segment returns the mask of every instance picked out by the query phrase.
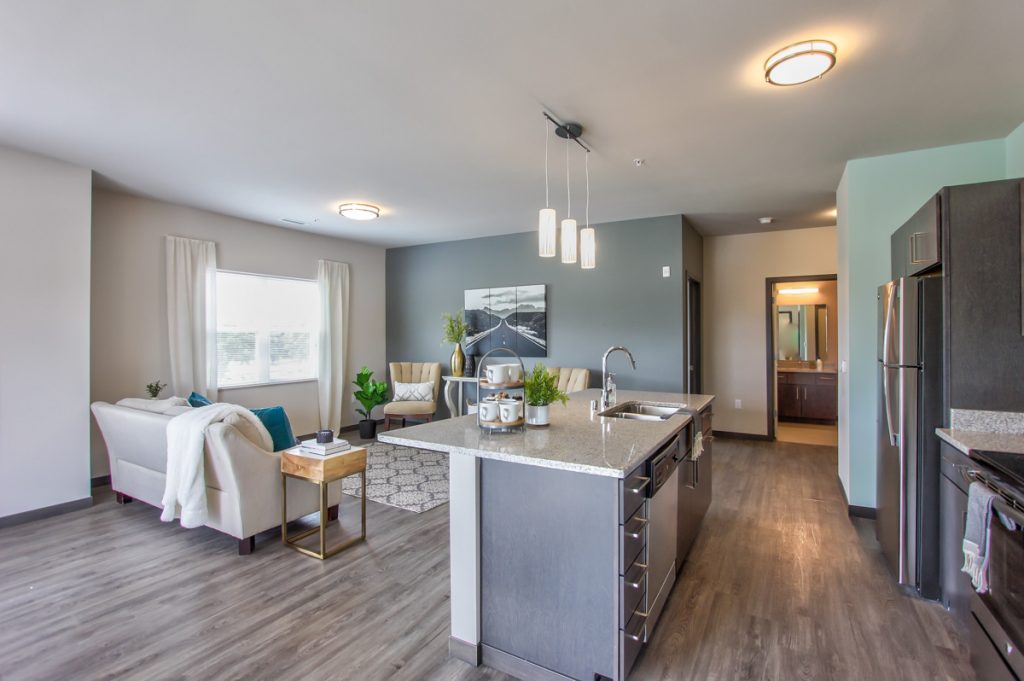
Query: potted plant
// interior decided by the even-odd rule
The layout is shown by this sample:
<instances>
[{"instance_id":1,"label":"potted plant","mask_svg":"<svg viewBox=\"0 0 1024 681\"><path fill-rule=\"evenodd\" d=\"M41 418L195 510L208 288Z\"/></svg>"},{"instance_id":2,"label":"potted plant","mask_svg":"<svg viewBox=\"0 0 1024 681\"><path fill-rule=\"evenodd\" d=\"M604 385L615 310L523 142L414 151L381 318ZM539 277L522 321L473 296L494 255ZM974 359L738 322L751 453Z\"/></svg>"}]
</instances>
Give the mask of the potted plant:
<instances>
[{"instance_id":1,"label":"potted plant","mask_svg":"<svg viewBox=\"0 0 1024 681\"><path fill-rule=\"evenodd\" d=\"M156 382L150 383L146 385L146 390L150 396L151 399L157 399L160 393L166 386L166 384L162 384L159 379Z\"/></svg>"},{"instance_id":2,"label":"potted plant","mask_svg":"<svg viewBox=\"0 0 1024 681\"><path fill-rule=\"evenodd\" d=\"M558 388L557 377L549 372L543 364L538 362L534 366L532 372L525 377L524 382L526 405L526 420L528 425L535 426L546 426L550 424L549 411L549 405L556 401L565 404L568 400L568 396Z\"/></svg>"},{"instance_id":3,"label":"potted plant","mask_svg":"<svg viewBox=\"0 0 1024 681\"><path fill-rule=\"evenodd\" d=\"M359 434L362 439L374 439L376 434L376 420L372 418L372 411L374 407L385 404L388 400L388 387L386 382L372 379L373 371L364 366L358 373L356 379L353 383L359 388L354 394L355 399L362 405L362 409L355 409L363 418L359 423Z\"/></svg>"},{"instance_id":4,"label":"potted plant","mask_svg":"<svg viewBox=\"0 0 1024 681\"><path fill-rule=\"evenodd\" d=\"M467 334L467 327L464 317L464 310L460 310L454 315L446 313L442 315L444 324L443 328L442 343L451 343L455 346L450 359L451 374L456 377L464 376L465 357L461 344Z\"/></svg>"}]
</instances>

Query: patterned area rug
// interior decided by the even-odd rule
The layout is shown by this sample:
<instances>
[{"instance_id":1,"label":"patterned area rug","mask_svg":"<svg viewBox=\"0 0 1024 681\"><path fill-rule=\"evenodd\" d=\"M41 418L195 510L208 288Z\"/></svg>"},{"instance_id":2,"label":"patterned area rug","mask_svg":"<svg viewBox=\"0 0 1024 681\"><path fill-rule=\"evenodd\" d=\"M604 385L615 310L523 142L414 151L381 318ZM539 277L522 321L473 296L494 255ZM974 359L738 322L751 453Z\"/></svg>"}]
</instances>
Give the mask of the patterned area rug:
<instances>
[{"instance_id":1,"label":"patterned area rug","mask_svg":"<svg viewBox=\"0 0 1024 681\"><path fill-rule=\"evenodd\" d=\"M449 501L449 479L448 458L445 454L377 442L367 445L367 499L418 513L426 511ZM358 476L351 476L342 481L343 492L356 497L360 496L360 480Z\"/></svg>"}]
</instances>

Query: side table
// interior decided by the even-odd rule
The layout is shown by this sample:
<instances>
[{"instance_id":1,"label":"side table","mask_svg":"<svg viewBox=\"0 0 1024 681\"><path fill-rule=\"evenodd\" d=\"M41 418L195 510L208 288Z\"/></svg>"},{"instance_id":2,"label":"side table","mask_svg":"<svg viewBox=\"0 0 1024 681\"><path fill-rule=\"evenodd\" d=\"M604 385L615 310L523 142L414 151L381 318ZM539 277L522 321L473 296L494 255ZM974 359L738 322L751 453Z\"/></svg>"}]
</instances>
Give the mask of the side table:
<instances>
[{"instance_id":1,"label":"side table","mask_svg":"<svg viewBox=\"0 0 1024 681\"><path fill-rule=\"evenodd\" d=\"M323 560L365 539L366 535L366 463L367 449L355 448L327 456L303 453L298 447L281 452L282 506L282 543L303 554ZM329 483L360 473L362 485L361 510L361 531L360 535L328 549L326 545L326 533L328 517L328 487ZM287 525L287 481L289 477L310 482L318 485L320 498L319 511L319 526L308 529L289 537ZM319 531L319 552L298 545L296 542Z\"/></svg>"}]
</instances>

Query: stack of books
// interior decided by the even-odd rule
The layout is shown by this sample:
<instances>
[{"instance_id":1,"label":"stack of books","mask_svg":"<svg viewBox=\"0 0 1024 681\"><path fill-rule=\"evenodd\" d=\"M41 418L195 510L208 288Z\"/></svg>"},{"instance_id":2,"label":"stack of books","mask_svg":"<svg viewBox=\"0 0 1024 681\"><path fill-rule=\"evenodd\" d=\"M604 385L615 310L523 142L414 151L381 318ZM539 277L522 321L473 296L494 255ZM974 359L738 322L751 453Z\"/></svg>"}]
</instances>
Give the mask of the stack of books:
<instances>
[{"instance_id":1,"label":"stack of books","mask_svg":"<svg viewBox=\"0 0 1024 681\"><path fill-rule=\"evenodd\" d=\"M351 448L350 443L346 440L340 439L336 439L331 443L317 443L315 439L301 441L300 447L301 451L308 454L313 454L321 456L328 456L342 452Z\"/></svg>"}]
</instances>

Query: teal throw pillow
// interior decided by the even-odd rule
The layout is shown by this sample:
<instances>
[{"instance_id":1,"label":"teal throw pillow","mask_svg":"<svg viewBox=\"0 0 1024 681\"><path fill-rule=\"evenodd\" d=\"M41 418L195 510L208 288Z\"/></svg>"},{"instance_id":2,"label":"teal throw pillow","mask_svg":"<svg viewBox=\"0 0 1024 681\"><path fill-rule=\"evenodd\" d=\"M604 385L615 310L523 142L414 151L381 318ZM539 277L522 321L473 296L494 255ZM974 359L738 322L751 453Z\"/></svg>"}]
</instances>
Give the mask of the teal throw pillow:
<instances>
[{"instance_id":1,"label":"teal throw pillow","mask_svg":"<svg viewBox=\"0 0 1024 681\"><path fill-rule=\"evenodd\" d=\"M211 405L211 401L203 395L194 391L186 398L191 407L199 407Z\"/></svg>"},{"instance_id":2,"label":"teal throw pillow","mask_svg":"<svg viewBox=\"0 0 1024 681\"><path fill-rule=\"evenodd\" d=\"M285 410L282 406L250 409L260 420L270 433L273 441L273 450L277 452L295 446L297 442Z\"/></svg>"}]
</instances>

